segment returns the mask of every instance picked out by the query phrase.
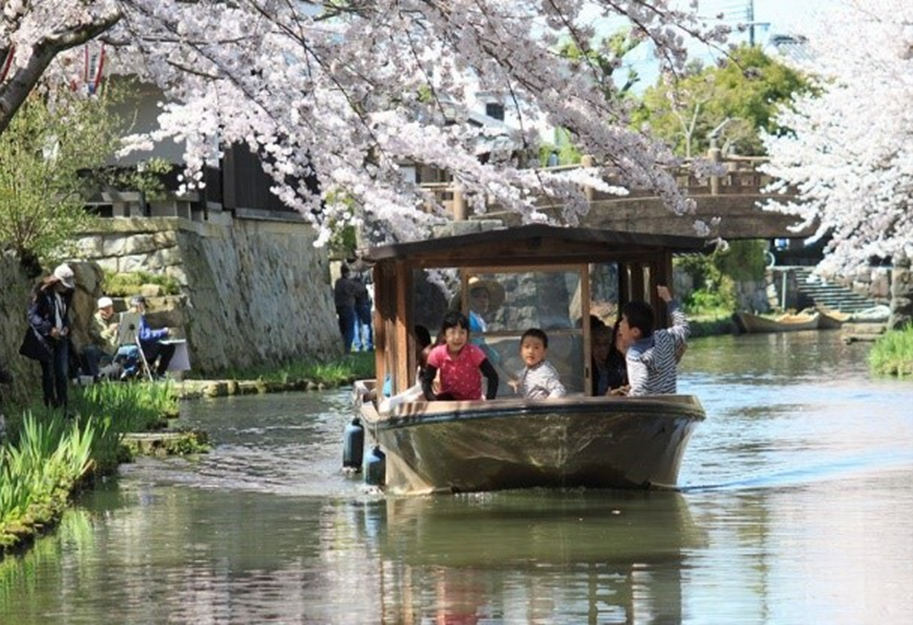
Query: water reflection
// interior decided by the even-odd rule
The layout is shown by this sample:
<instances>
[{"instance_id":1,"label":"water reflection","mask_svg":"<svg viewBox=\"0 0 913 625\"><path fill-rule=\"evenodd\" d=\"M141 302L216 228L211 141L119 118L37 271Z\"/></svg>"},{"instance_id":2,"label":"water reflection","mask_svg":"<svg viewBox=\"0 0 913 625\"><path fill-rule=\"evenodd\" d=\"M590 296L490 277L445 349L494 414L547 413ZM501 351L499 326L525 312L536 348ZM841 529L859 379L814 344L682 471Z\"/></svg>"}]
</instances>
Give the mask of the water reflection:
<instances>
[{"instance_id":1,"label":"water reflection","mask_svg":"<svg viewBox=\"0 0 913 625\"><path fill-rule=\"evenodd\" d=\"M481 622L577 623L632 622L682 622L682 573L686 550L699 548L707 539L692 521L684 498L676 493L565 493L543 492L451 497L394 499L365 506L364 532L377 547L378 566L393 573L379 578L376 593L382 602L386 622L476 623Z\"/></svg>"},{"instance_id":2,"label":"water reflection","mask_svg":"<svg viewBox=\"0 0 913 625\"><path fill-rule=\"evenodd\" d=\"M868 345L842 345L837 332L774 336L723 337L693 341L683 363L680 386L700 396L709 416L692 438L682 465L683 493L543 491L418 498L383 498L341 472L341 432L351 416L348 392L279 395L186 403L185 422L208 430L217 448L196 459L149 459L123 467L119 477L86 495L58 530L22 557L0 562L0 623L362 623L905 623L913 619L913 488L913 383L870 378L865 363Z\"/></svg>"}]
</instances>

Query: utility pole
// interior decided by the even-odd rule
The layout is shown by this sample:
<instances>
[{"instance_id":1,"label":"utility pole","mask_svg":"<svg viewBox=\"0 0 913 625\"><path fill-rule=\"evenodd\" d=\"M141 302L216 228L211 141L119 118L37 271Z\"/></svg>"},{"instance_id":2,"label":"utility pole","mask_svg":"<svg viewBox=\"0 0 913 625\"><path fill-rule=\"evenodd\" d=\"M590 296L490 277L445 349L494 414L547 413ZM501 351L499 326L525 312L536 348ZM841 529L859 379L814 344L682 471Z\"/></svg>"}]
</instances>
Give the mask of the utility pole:
<instances>
[{"instance_id":1,"label":"utility pole","mask_svg":"<svg viewBox=\"0 0 913 625\"><path fill-rule=\"evenodd\" d=\"M755 25L754 4L754 0L748 0L747 15L747 22L749 25L749 43L752 48L755 44Z\"/></svg>"}]
</instances>

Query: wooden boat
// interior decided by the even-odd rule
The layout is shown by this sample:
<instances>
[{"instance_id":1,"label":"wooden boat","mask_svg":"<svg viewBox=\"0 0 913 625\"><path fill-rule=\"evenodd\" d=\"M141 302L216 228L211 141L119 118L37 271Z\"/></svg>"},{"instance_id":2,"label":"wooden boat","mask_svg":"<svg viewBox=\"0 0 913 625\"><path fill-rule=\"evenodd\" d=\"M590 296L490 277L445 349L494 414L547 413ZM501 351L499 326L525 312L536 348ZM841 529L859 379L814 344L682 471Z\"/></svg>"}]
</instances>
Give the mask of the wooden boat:
<instances>
[{"instance_id":1,"label":"wooden boat","mask_svg":"<svg viewBox=\"0 0 913 625\"><path fill-rule=\"evenodd\" d=\"M745 312L736 312L734 317L739 330L744 333L767 333L786 332L818 329L820 313L802 314L784 314L777 317L767 317Z\"/></svg>"},{"instance_id":2,"label":"wooden boat","mask_svg":"<svg viewBox=\"0 0 913 625\"><path fill-rule=\"evenodd\" d=\"M676 395L632 398L569 397L531 402L514 397L485 402L418 402L407 404L395 415L384 420L370 403L361 408L368 429L386 453L386 484L398 492L461 492L540 487L643 488L652 487L675 488L682 452L695 424L704 418L704 410L695 397Z\"/></svg>"},{"instance_id":3,"label":"wooden boat","mask_svg":"<svg viewBox=\"0 0 913 625\"><path fill-rule=\"evenodd\" d=\"M706 417L699 401L694 396L676 395L639 398L591 397L590 322L590 289L600 288L599 275L614 275L620 305L631 294L652 294L654 307L664 313L655 294L657 283L671 282L673 251L699 251L704 242L697 239L532 225L378 247L364 251L363 258L374 265L376 378L355 384L356 403L367 434L385 454L384 488L392 493L463 492L542 487L639 488L675 488L684 450L695 426ZM399 401L416 382L417 351L412 329L421 320L435 333L440 324L425 320L434 303L418 285L428 268L452 268L458 270L458 290L464 294L470 277L497 281L506 287L507 297L481 337L506 367L519 352L519 336L530 327L544 328L549 334L549 361L558 368L569 394L564 399L528 400L500 391L498 399L470 401ZM382 414L376 392L388 377L392 382L395 407ZM468 311L467 294L456 300Z\"/></svg>"},{"instance_id":4,"label":"wooden boat","mask_svg":"<svg viewBox=\"0 0 913 625\"><path fill-rule=\"evenodd\" d=\"M852 320L852 314L827 309L819 306L816 310L819 314L818 329L840 329L846 323Z\"/></svg>"}]
</instances>

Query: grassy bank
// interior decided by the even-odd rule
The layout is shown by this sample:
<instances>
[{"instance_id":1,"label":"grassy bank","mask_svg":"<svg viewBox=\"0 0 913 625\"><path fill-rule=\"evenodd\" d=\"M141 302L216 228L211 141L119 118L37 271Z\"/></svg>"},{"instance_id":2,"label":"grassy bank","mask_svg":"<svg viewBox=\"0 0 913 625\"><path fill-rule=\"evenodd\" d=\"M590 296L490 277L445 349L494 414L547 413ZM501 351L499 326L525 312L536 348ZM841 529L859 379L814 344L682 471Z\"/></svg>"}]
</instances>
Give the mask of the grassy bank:
<instances>
[{"instance_id":1,"label":"grassy bank","mask_svg":"<svg viewBox=\"0 0 913 625\"><path fill-rule=\"evenodd\" d=\"M913 326L907 326L903 329L889 331L879 337L873 346L869 356L869 361L872 371L877 374L904 377L913 376Z\"/></svg>"},{"instance_id":2,"label":"grassy bank","mask_svg":"<svg viewBox=\"0 0 913 625\"><path fill-rule=\"evenodd\" d=\"M738 333L738 330L732 319L732 315L724 313L713 313L711 314L701 314L688 317L690 332L690 338L694 338L710 336L734 334Z\"/></svg>"},{"instance_id":3,"label":"grassy bank","mask_svg":"<svg viewBox=\"0 0 913 625\"><path fill-rule=\"evenodd\" d=\"M373 377L375 369L375 353L351 353L334 362L322 363L312 361L283 363L277 365L229 369L207 374L190 374L175 387L181 399L211 398L237 395L298 391L317 391L335 388L351 384L354 380Z\"/></svg>"},{"instance_id":4,"label":"grassy bank","mask_svg":"<svg viewBox=\"0 0 913 625\"><path fill-rule=\"evenodd\" d=\"M74 417L68 418L58 411L47 411L42 404L6 408L6 435L0 446L0 557L31 543L36 536L54 527L74 495L100 477L113 472L121 462L128 461L147 444L143 437L125 435L158 430L166 426L169 418L178 416L178 397L173 384L136 382L92 385L73 389L69 408ZM219 375L226 379L258 381L268 387L306 384L321 388L332 388L374 375L374 352L350 354L333 363L302 362L222 371ZM199 451L206 440L194 438L151 442L157 454L170 444L180 453Z\"/></svg>"},{"instance_id":5,"label":"grassy bank","mask_svg":"<svg viewBox=\"0 0 913 625\"><path fill-rule=\"evenodd\" d=\"M37 535L54 527L74 494L100 477L113 472L121 461L129 460L129 453L122 443L124 435L129 432L154 430L166 426L168 416L178 416L177 399L170 385L137 383L133 384L99 384L73 390L70 411L75 416L67 417L59 411L49 411L41 405L18 407L7 411L6 436L0 448L0 556L30 543Z\"/></svg>"},{"instance_id":6,"label":"grassy bank","mask_svg":"<svg viewBox=\"0 0 913 625\"><path fill-rule=\"evenodd\" d=\"M306 382L325 387L334 387L350 383L354 380L374 376L375 368L375 352L360 352L347 354L337 361L326 363L309 361L293 362L242 368L232 368L204 375L198 375L191 371L184 378L189 380L214 379L256 381L285 385Z\"/></svg>"}]
</instances>

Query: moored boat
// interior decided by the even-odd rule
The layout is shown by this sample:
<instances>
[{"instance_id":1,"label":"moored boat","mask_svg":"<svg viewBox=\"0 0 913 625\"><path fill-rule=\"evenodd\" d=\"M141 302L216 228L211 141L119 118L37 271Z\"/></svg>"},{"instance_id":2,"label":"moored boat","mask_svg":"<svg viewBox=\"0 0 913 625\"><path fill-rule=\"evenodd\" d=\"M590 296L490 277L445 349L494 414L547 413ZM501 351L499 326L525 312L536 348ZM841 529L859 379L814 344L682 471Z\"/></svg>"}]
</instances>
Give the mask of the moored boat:
<instances>
[{"instance_id":1,"label":"moored boat","mask_svg":"<svg viewBox=\"0 0 913 625\"><path fill-rule=\"evenodd\" d=\"M356 402L367 433L385 454L384 488L392 493L465 492L538 487L641 488L674 488L688 438L705 415L698 398L684 394L646 397L594 397L591 358L591 293L614 293L616 310L636 294L648 295L656 310L665 313L656 295L656 284L671 282L673 252L701 249L702 240L534 225L372 248L362 258L374 265L376 378L356 383ZM435 331L440 327L427 291L417 287L427 269L454 269L456 297L441 297L468 312L468 285L482 280L507 287L497 314L490 314L484 330L470 337L484 343L490 358L504 370L517 370L520 335L531 326L547 330L549 337L549 360L559 372L569 395L561 399L529 400L513 395L505 379L496 400L429 401L415 394L417 351L413 328L419 322ZM389 380L394 398L376 397Z\"/></svg>"},{"instance_id":2,"label":"moored boat","mask_svg":"<svg viewBox=\"0 0 913 625\"><path fill-rule=\"evenodd\" d=\"M844 312L827 309L822 307L816 309L819 315L818 329L840 329L846 323L852 320L852 315Z\"/></svg>"},{"instance_id":3,"label":"moored boat","mask_svg":"<svg viewBox=\"0 0 913 625\"><path fill-rule=\"evenodd\" d=\"M816 312L809 314L802 313L794 314L785 314L775 317L768 317L740 311L734 314L734 320L742 333L769 333L811 330L818 329L820 313Z\"/></svg>"}]
</instances>

